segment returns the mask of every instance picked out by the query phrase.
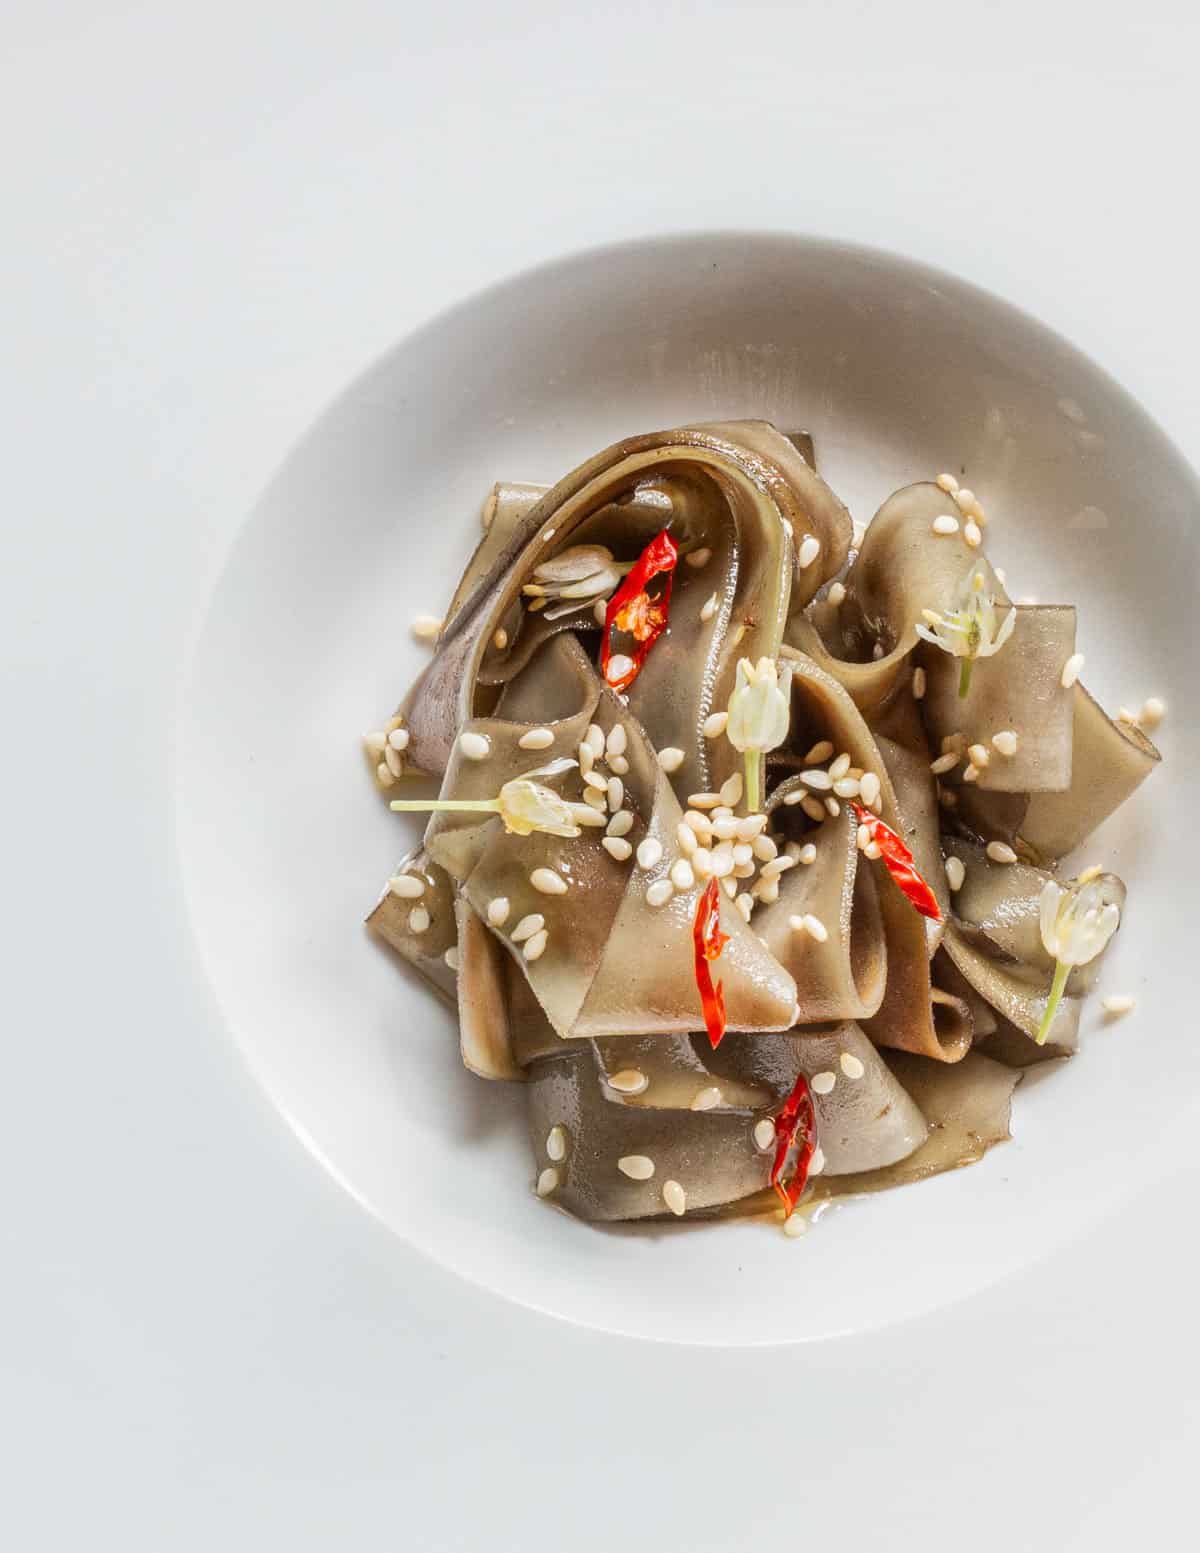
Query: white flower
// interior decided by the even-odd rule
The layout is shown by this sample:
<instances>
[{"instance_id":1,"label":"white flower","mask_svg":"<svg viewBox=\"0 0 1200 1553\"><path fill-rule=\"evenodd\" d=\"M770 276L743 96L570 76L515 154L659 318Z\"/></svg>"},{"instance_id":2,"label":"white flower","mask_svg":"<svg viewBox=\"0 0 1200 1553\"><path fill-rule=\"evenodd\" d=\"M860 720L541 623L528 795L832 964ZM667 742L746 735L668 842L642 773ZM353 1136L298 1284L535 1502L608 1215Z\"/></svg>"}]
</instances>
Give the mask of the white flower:
<instances>
[{"instance_id":1,"label":"white flower","mask_svg":"<svg viewBox=\"0 0 1200 1553\"><path fill-rule=\"evenodd\" d=\"M1062 886L1052 879L1046 881L1040 897L1040 929L1043 945L1057 963L1036 1039L1039 1045L1045 1042L1066 985L1071 968L1091 961L1104 950L1120 922L1120 907L1107 897L1107 890L1098 868L1091 868L1072 883Z\"/></svg>"},{"instance_id":2,"label":"white flower","mask_svg":"<svg viewBox=\"0 0 1200 1553\"><path fill-rule=\"evenodd\" d=\"M1048 953L1060 963L1073 967L1090 962L1105 948L1119 924L1120 908L1107 898L1103 881L1098 879L1063 887L1051 878L1045 883L1040 899L1040 926L1042 941Z\"/></svg>"},{"instance_id":3,"label":"white flower","mask_svg":"<svg viewBox=\"0 0 1200 1553\"><path fill-rule=\"evenodd\" d=\"M969 687L971 666L976 658L993 656L1007 642L1015 626L1016 610L1014 606L1001 621L994 598L986 591L986 576L982 570L973 567L961 584L956 609L943 613L928 609L922 610L923 620L914 626L917 634L939 649L964 660L960 678L959 695L966 696Z\"/></svg>"},{"instance_id":4,"label":"white flower","mask_svg":"<svg viewBox=\"0 0 1200 1553\"><path fill-rule=\"evenodd\" d=\"M790 716L790 667L785 668L782 686L775 660L763 656L756 666L744 658L738 662L735 687L728 704L728 718L725 731L728 739L738 751L759 753L776 749L786 738Z\"/></svg>"},{"instance_id":5,"label":"white flower","mask_svg":"<svg viewBox=\"0 0 1200 1553\"><path fill-rule=\"evenodd\" d=\"M760 767L762 754L779 746L787 736L790 716L791 665L785 667L781 682L775 659L761 657L756 666L748 659L742 658L737 666L735 687L729 699L725 733L731 744L744 754L746 775L745 787L747 812L753 814L759 807Z\"/></svg>"},{"instance_id":6,"label":"white flower","mask_svg":"<svg viewBox=\"0 0 1200 1553\"><path fill-rule=\"evenodd\" d=\"M548 621L588 608L598 598L608 598L634 563L615 563L611 551L600 545L577 545L569 548L535 567L532 582L523 585L523 593L532 600L529 607L534 610L545 609L548 602L566 600L554 608L545 610Z\"/></svg>"},{"instance_id":7,"label":"white flower","mask_svg":"<svg viewBox=\"0 0 1200 1553\"><path fill-rule=\"evenodd\" d=\"M556 792L533 778L559 774L577 764L574 760L560 758L543 767L535 769L504 784L495 799L394 800L390 805L392 810L404 812L486 812L499 814L508 832L522 836L542 832L569 839L577 838L582 833L575 821L571 805Z\"/></svg>"}]
</instances>

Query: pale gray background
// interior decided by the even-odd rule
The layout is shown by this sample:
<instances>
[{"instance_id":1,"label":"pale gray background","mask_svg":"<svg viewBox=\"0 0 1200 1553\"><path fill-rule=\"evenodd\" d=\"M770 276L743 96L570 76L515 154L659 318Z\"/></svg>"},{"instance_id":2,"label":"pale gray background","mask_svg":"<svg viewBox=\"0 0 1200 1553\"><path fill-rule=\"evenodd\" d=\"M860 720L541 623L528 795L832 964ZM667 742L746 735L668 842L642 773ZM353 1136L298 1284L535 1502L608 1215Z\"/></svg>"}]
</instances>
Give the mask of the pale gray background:
<instances>
[{"instance_id":1,"label":"pale gray background","mask_svg":"<svg viewBox=\"0 0 1200 1553\"><path fill-rule=\"evenodd\" d=\"M1023 1277L927 1321L803 1350L723 1352L647 1347L552 1324L472 1290L404 1250L324 1177L252 1086L216 1015L181 920L170 833L169 750L179 669L228 541L282 454L342 386L403 332L462 294L544 256L645 231L729 226L799 228L893 246L990 286L1055 325L1120 378L1195 459L1198 415L1194 176L1200 24L1165 2L1118 10L1050 4L615 5L562 12L548 5L187 4L170 7L51 4L6 21L0 317L5 345L5 947L3 1378L1 1535L14 1549L147 1548L721 1550L887 1539L890 1548L1120 1548L1132 1539L1186 1539L1200 1424L1194 1332L1196 1171Z\"/></svg>"}]
</instances>

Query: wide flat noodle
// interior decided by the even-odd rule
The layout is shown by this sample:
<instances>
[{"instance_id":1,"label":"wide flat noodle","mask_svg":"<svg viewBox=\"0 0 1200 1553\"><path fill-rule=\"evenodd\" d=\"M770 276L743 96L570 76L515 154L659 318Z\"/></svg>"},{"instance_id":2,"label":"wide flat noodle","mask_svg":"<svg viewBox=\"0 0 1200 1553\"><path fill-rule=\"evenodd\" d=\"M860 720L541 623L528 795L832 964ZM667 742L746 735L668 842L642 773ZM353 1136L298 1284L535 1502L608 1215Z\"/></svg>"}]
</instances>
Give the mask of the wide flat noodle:
<instances>
[{"instance_id":1,"label":"wide flat noodle","mask_svg":"<svg viewBox=\"0 0 1200 1553\"><path fill-rule=\"evenodd\" d=\"M625 799L634 819L626 838L634 848L649 835L662 842L663 858L651 871L611 858L587 829L575 840L538 833L527 836L508 835L498 818L451 814L432 817L426 845L461 882L475 911L485 918L490 901L501 896L510 902L509 918L498 932L528 979L551 1024L565 1039L624 1033L687 1032L700 1021L701 1011L694 978L692 926L701 886L677 893L664 907L649 907L644 896L651 881L666 875L682 813L644 731L612 692L601 686L575 638L561 635L548 643L530 672L543 672L550 703L560 708L572 689L584 695L586 711L550 728L567 729L574 748L593 719L605 734L619 724L627 733ZM783 1029L793 1023L796 985L736 912L728 911L724 927L731 937L719 961L730 1029ZM529 755L518 743L532 724L496 717L471 722L491 740L488 760L474 763L454 751L446 787L458 797L493 796L499 784L558 750ZM530 962L508 936L525 916L543 915L550 941L541 957ZM566 895L546 895L532 885L531 874L547 867L569 882ZM554 780L566 797L583 798L577 772ZM522 708L524 675L507 693L501 709Z\"/></svg>"},{"instance_id":2,"label":"wide flat noodle","mask_svg":"<svg viewBox=\"0 0 1200 1553\"><path fill-rule=\"evenodd\" d=\"M404 958L440 995L452 1003L457 1003L456 977L444 959L446 951L456 945L458 936L453 880L421 848L407 856L396 869L397 874L410 874L423 880L426 889L419 900L400 898L387 887L365 919L369 927ZM415 933L409 926L410 917L416 907L423 907L430 915L429 927Z\"/></svg>"},{"instance_id":3,"label":"wide flat noodle","mask_svg":"<svg viewBox=\"0 0 1200 1553\"><path fill-rule=\"evenodd\" d=\"M865 1030L877 1044L918 1052L949 1063L959 1061L970 1045L969 1023L955 1010L934 1007L929 971L930 952L924 922L878 861L875 865L879 903L887 950L887 975L883 999L876 1016L863 1020ZM793 722L799 749L809 735L831 739L836 749L850 753L852 765L879 775L881 791L876 811L893 830L903 829L904 821L892 783L876 741L847 690L809 658L785 647L780 654L792 670ZM772 792L767 807L784 816L789 812L779 796L799 779L793 777Z\"/></svg>"},{"instance_id":4,"label":"wide flat noodle","mask_svg":"<svg viewBox=\"0 0 1200 1553\"><path fill-rule=\"evenodd\" d=\"M857 820L848 809L837 820L830 819L810 834L817 855L813 863L797 866L779 877L779 900L756 909L753 927L777 960L791 973L798 988L799 1011L796 1022L802 1025L868 1017L877 1011L883 999L887 973L887 951L874 874L856 845ZM824 942L791 926L792 917L817 916L829 935Z\"/></svg>"},{"instance_id":5,"label":"wide flat noodle","mask_svg":"<svg viewBox=\"0 0 1200 1553\"><path fill-rule=\"evenodd\" d=\"M918 1108L930 1128L926 1142L901 1161L881 1169L839 1176L823 1175L812 1181L806 1204L839 1197L865 1194L906 1184L977 1162L991 1147L1010 1138L1011 1094L1021 1074L973 1051L953 1066L901 1052L888 1053L887 1062L895 1077Z\"/></svg>"},{"instance_id":6,"label":"wide flat noodle","mask_svg":"<svg viewBox=\"0 0 1200 1553\"><path fill-rule=\"evenodd\" d=\"M456 733L477 710L476 681L497 627L508 615L538 562L573 544L576 532L600 509L652 476L709 473L721 486L736 515L740 544L751 572L792 545L785 518L794 534L817 528L823 563L806 570L802 601L843 564L850 542L849 516L788 441L763 423L740 423L727 426L693 427L628 439L586 462L552 489L516 526L511 540L445 630L436 655L401 708L411 737L406 757L413 768L438 773L447 767ZM736 622L742 652L772 655L788 610L792 567L790 561L768 578L758 615ZM724 666L713 681L714 691L732 667Z\"/></svg>"}]
</instances>

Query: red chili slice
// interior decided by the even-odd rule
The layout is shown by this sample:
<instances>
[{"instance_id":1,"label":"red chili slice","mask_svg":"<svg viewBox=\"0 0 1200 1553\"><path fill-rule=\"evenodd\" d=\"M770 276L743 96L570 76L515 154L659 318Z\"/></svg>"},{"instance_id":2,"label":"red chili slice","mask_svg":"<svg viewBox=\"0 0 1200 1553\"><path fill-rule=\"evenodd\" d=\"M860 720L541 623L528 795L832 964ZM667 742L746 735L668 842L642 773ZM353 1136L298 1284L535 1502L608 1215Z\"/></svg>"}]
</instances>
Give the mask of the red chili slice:
<instances>
[{"instance_id":1,"label":"red chili slice","mask_svg":"<svg viewBox=\"0 0 1200 1553\"><path fill-rule=\"evenodd\" d=\"M814 1106L806 1077L800 1074L785 1104L775 1119L776 1137L776 1150L769 1183L783 1202L786 1217L790 1217L807 1183L810 1166L816 1147L816 1126ZM790 1180L784 1185L782 1178L788 1157L796 1150L796 1161Z\"/></svg>"},{"instance_id":2,"label":"red chili slice","mask_svg":"<svg viewBox=\"0 0 1200 1553\"><path fill-rule=\"evenodd\" d=\"M713 1048L718 1046L726 1030L726 1017L722 983L714 983L708 963L718 958L729 938L720 928L720 892L718 879L713 877L702 894L696 912L693 929L695 976L701 999L706 1028Z\"/></svg>"},{"instance_id":3,"label":"red chili slice","mask_svg":"<svg viewBox=\"0 0 1200 1553\"><path fill-rule=\"evenodd\" d=\"M669 623L669 608L678 551L668 532L664 530L648 544L638 561L608 602L600 654L600 667L606 682L617 692L625 691L637 676L650 650ZM611 639L613 627L633 636L636 645L630 655L632 667L628 673L616 680L609 679L608 671L612 652ZM660 594L652 599L646 590L647 583L659 574L665 574L666 582Z\"/></svg>"},{"instance_id":4,"label":"red chili slice","mask_svg":"<svg viewBox=\"0 0 1200 1553\"><path fill-rule=\"evenodd\" d=\"M914 865L913 854L897 834L880 819L856 802L853 806L860 822L867 826L871 838L879 847L888 872L906 897L921 914L936 922L941 921L941 912L932 889Z\"/></svg>"}]
</instances>

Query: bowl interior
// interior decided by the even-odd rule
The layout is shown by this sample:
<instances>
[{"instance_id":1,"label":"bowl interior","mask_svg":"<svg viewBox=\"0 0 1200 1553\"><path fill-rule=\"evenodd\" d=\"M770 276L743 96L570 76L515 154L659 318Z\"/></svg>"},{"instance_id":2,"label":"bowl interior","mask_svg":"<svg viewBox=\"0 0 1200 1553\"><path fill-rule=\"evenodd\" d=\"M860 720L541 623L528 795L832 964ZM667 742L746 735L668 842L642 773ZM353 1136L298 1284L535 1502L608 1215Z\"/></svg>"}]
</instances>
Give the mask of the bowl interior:
<instances>
[{"instance_id":1,"label":"bowl interior","mask_svg":"<svg viewBox=\"0 0 1200 1553\"><path fill-rule=\"evenodd\" d=\"M1180 900L1197 858L1192 830L1169 823L1191 745L1188 665L1197 572L1196 481L1145 413L1099 369L1038 322L961 281L884 254L795 236L714 235L650 241L586 254L525 274L471 299L397 345L334 402L275 476L241 531L216 590L181 699L176 780L182 875L201 952L234 1037L265 1089L313 1152L360 1202L419 1250L500 1294L567 1319L653 1339L728 1344L803 1341L877 1325L956 1300L1036 1257L1121 1200L1135 1137L1155 1138L1195 1100L1200 1054L1181 1039L1190 926ZM1137 1012L1110 1028L1091 1004L1080 1058L1017 1089L1013 1141L970 1170L836 1210L801 1242L749 1223L598 1232L534 1199L519 1087L483 1083L461 1069L452 1014L363 929L362 918L417 831L379 803L362 760L358 737L390 711L425 659L407 629L416 612L440 613L478 534L478 504L495 478L550 482L619 435L696 420L750 416L813 433L821 472L864 520L894 487L950 468L979 493L992 517L988 545L1015 596L1077 603L1088 685L1111 707L1166 696L1165 766L1088 849L1128 878L1131 902L1103 987L1137 994ZM1154 1169L1153 1148L1139 1150L1139 1179Z\"/></svg>"}]
</instances>

